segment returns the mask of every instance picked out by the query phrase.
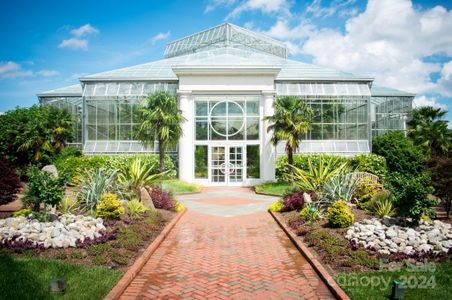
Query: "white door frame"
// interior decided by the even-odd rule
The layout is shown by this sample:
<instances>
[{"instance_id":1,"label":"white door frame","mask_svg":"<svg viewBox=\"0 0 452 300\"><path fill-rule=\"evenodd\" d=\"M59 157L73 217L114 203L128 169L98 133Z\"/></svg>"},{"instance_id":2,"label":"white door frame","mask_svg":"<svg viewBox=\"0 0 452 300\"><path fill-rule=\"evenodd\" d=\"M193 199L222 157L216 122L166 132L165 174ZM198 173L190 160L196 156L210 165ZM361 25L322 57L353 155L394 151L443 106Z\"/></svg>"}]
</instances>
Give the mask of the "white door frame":
<instances>
[{"instance_id":1,"label":"white door frame","mask_svg":"<svg viewBox=\"0 0 452 300\"><path fill-rule=\"evenodd\" d=\"M238 186L242 186L246 178L246 145L243 144L243 142L231 142L219 141L215 142L208 146L208 181L209 185L219 185ZM213 155L212 149L215 147L220 147L224 148L224 153L225 161L224 160L225 171L224 172L225 178L224 182L214 182L212 173L213 169L212 163ZM237 182L231 182L230 177L230 167L229 169L230 161L230 148L232 147L241 148L241 160L242 164L241 168L242 172L242 180Z\"/></svg>"}]
</instances>

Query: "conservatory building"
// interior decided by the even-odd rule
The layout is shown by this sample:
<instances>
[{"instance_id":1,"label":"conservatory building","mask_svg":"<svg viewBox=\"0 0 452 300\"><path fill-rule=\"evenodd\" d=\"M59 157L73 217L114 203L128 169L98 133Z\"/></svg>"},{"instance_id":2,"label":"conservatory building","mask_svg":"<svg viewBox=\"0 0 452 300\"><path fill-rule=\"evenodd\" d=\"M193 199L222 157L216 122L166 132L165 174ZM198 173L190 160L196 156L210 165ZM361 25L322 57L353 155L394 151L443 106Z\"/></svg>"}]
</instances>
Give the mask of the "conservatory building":
<instances>
[{"instance_id":1,"label":"conservatory building","mask_svg":"<svg viewBox=\"0 0 452 300\"><path fill-rule=\"evenodd\" d=\"M156 142L153 147L146 147L136 138L137 116L144 97L156 91L165 90L177 96L180 108L186 120L183 124L183 134L177 147L170 152L178 158L178 173L181 180L208 185L250 185L275 179L275 159L284 153L284 143L274 146L271 142L272 133L267 131L268 123L262 119L273 114L273 102L277 96L293 95L309 104L314 113L312 128L307 132L298 149L299 153L333 153L343 155L351 155L370 152L372 136L391 130L404 130L412 106L413 94L374 85L372 78L357 76L331 69L288 59L288 50L284 43L228 23L168 43L164 55L164 59L143 64L82 77L79 84L37 94L41 105L54 105L67 109L75 119L76 134L72 144L81 148L86 155L106 155L136 153L155 153L159 149Z\"/></svg>"}]
</instances>

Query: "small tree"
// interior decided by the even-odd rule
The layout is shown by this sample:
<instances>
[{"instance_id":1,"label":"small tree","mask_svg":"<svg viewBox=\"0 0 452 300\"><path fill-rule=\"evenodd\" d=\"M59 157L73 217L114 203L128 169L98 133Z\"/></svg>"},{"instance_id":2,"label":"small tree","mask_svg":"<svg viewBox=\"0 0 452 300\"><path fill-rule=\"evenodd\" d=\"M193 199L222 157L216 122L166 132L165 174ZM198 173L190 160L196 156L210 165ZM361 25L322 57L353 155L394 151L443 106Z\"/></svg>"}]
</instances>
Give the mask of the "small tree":
<instances>
[{"instance_id":1,"label":"small tree","mask_svg":"<svg viewBox=\"0 0 452 300\"><path fill-rule=\"evenodd\" d=\"M160 172L164 172L165 168L164 157L167 148L177 145L179 139L183 133L181 124L186 120L182 115L182 111L178 107L176 97L167 91L159 91L150 95L146 98L144 107L140 109L139 126L137 136L146 146L153 145L154 141L157 140L159 145Z\"/></svg>"},{"instance_id":2,"label":"small tree","mask_svg":"<svg viewBox=\"0 0 452 300\"><path fill-rule=\"evenodd\" d=\"M288 164L292 166L294 162L293 159L293 153L298 148L301 141L305 136L306 132L311 128L313 113L312 109L302 100L295 96L283 96L277 98L273 106L275 110L274 115L265 117L264 120L271 122L267 129L267 130L273 132L272 141L275 146L281 141L286 141L286 145L285 150L288 157ZM288 177L289 181L292 181L292 168L288 167Z\"/></svg>"},{"instance_id":3,"label":"small tree","mask_svg":"<svg viewBox=\"0 0 452 300\"><path fill-rule=\"evenodd\" d=\"M6 160L0 158L0 205L6 204L16 200L17 194L20 190L21 185L19 177L14 167L9 164Z\"/></svg>"},{"instance_id":4,"label":"small tree","mask_svg":"<svg viewBox=\"0 0 452 300\"><path fill-rule=\"evenodd\" d=\"M435 157L431 159L429 164L432 177L432 184L435 189L435 195L441 198L441 200L446 210L447 218L449 218L449 216L452 204L452 158L448 157Z\"/></svg>"}]
</instances>

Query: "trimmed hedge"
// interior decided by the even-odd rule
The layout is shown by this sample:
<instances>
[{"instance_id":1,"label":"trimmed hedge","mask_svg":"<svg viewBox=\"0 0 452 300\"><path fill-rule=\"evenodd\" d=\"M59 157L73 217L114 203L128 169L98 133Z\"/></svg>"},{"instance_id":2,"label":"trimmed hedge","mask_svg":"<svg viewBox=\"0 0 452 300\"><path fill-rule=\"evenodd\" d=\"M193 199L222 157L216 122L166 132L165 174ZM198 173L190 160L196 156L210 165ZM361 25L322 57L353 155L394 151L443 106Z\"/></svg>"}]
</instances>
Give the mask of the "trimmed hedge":
<instances>
[{"instance_id":1,"label":"trimmed hedge","mask_svg":"<svg viewBox=\"0 0 452 300\"><path fill-rule=\"evenodd\" d=\"M388 174L388 170L385 158L375 154L370 153L368 154L362 154L352 157L348 157L329 154L300 154L294 155L294 166L301 169L308 169L308 163L309 157L314 164L318 164L321 157L328 159L335 157L339 158L338 164L346 162L353 169L360 172L366 172L374 174L383 179ZM287 181L286 175L289 167L288 164L287 156L285 155L278 158L276 164L276 177L277 181Z\"/></svg>"},{"instance_id":2,"label":"trimmed hedge","mask_svg":"<svg viewBox=\"0 0 452 300\"><path fill-rule=\"evenodd\" d=\"M71 157L60 159L55 162L55 165L59 173L62 174L72 182L86 170L91 171L97 168L110 168L116 162L125 163L139 157L143 160L152 164L154 168L153 173L159 173L159 156L155 154L140 154L138 155L125 155L103 156L91 156ZM165 163L166 169L172 171L169 177L174 177L176 173L173 161L168 154L165 157Z\"/></svg>"}]
</instances>

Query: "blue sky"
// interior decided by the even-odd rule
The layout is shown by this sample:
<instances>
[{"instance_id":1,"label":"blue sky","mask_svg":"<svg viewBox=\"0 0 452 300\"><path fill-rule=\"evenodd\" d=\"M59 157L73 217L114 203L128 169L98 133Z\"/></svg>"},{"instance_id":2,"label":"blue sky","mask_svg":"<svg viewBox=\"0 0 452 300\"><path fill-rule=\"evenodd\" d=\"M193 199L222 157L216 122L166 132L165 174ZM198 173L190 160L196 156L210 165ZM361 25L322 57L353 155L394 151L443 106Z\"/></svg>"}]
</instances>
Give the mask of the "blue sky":
<instances>
[{"instance_id":1,"label":"blue sky","mask_svg":"<svg viewBox=\"0 0 452 300\"><path fill-rule=\"evenodd\" d=\"M452 109L452 18L452 1L382 0L319 0L305 1L283 0L215 0L193 1L62 1L18 1L3 1L0 5L0 41L0 112L19 106L27 106L37 103L36 93L76 83L79 76L161 59L167 42L221 23L226 21L268 34L287 43L291 51L291 58L327 66L361 75L374 77L376 83L417 93L416 105L432 105Z\"/></svg>"}]
</instances>

